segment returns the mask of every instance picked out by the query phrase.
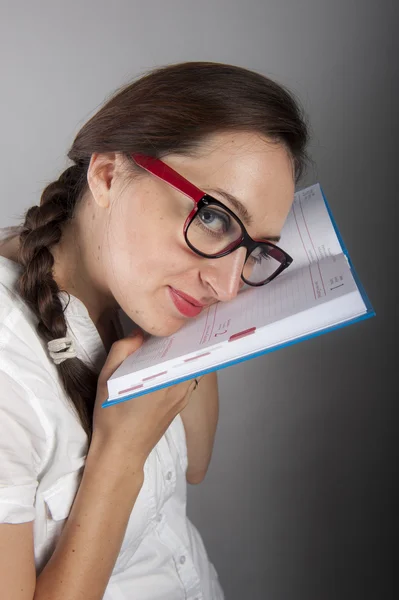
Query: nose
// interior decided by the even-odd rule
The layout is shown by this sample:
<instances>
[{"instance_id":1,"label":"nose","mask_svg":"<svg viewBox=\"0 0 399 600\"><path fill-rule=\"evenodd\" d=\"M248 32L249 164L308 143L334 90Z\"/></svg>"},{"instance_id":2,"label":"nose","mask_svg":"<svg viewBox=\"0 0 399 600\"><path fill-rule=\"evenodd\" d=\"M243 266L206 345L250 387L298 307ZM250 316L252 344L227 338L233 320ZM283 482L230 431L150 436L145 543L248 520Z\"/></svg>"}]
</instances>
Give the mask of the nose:
<instances>
[{"instance_id":1,"label":"nose","mask_svg":"<svg viewBox=\"0 0 399 600\"><path fill-rule=\"evenodd\" d=\"M225 302L233 299L244 284L241 278L241 276L246 256L246 248L240 248L225 257L214 259L208 259L200 272L202 281L211 288L214 296L217 300Z\"/></svg>"}]
</instances>

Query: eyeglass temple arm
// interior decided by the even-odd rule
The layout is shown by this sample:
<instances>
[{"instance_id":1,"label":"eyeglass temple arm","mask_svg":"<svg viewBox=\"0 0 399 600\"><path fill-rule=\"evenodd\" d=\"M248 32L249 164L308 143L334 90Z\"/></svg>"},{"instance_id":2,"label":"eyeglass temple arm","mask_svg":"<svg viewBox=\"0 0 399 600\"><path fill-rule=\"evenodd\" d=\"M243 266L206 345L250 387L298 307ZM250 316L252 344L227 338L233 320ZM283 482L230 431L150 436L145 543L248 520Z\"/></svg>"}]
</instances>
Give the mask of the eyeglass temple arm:
<instances>
[{"instance_id":1,"label":"eyeglass temple arm","mask_svg":"<svg viewBox=\"0 0 399 600\"><path fill-rule=\"evenodd\" d=\"M143 168L152 174L184 194L197 203L204 197L205 193L194 185L192 184L171 168L160 160L155 158L140 154L133 154L132 157L136 164Z\"/></svg>"}]
</instances>

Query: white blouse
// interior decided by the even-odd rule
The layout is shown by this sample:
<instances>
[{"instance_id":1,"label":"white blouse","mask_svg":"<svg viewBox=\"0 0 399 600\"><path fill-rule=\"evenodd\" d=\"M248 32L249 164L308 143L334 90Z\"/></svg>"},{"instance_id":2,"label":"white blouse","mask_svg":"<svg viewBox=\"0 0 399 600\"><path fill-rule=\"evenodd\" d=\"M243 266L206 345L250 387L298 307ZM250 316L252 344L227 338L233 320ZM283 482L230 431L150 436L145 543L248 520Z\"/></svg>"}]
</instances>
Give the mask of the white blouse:
<instances>
[{"instance_id":1,"label":"white blouse","mask_svg":"<svg viewBox=\"0 0 399 600\"><path fill-rule=\"evenodd\" d=\"M45 345L36 332L36 318L14 290L20 266L0 256L0 523L19 523L34 521L34 549L37 574L44 567L54 549L68 515L79 485L87 451L87 437L62 386L56 367L49 358ZM104 596L104 600L221 600L224 596L215 570L208 558L200 534L186 516L186 483L187 453L184 428L181 417L177 416L145 462L144 483L133 508L121 549ZM61 295L68 327L68 335L74 339L79 358L99 371L106 358L105 350L96 328L82 302L72 296L68 304L66 293Z\"/></svg>"}]
</instances>

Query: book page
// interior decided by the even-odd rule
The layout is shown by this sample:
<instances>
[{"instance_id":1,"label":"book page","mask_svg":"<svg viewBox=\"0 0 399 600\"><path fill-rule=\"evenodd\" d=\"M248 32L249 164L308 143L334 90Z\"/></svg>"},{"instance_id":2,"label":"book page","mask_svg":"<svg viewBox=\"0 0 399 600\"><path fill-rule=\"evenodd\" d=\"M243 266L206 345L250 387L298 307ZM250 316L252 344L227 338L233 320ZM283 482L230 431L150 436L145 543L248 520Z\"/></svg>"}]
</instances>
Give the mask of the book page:
<instances>
[{"instance_id":1,"label":"book page","mask_svg":"<svg viewBox=\"0 0 399 600\"><path fill-rule=\"evenodd\" d=\"M295 270L285 277L279 277L264 287L250 288L241 293L233 300L227 303L218 303L211 306L198 317L191 321L175 334L166 338L151 338L133 355L127 359L115 373L117 377L153 366L159 367L165 362L180 357L190 360L204 356L219 349L221 345L257 329L313 307L357 290L356 284L353 278L345 256L341 254L337 256L328 256L317 262Z\"/></svg>"},{"instance_id":2,"label":"book page","mask_svg":"<svg viewBox=\"0 0 399 600\"><path fill-rule=\"evenodd\" d=\"M283 276L293 269L301 268L329 256L335 256L343 252L342 248L336 234L326 206L320 186L316 184L296 193L293 205L282 231L281 239L279 245L295 260Z\"/></svg>"}]
</instances>

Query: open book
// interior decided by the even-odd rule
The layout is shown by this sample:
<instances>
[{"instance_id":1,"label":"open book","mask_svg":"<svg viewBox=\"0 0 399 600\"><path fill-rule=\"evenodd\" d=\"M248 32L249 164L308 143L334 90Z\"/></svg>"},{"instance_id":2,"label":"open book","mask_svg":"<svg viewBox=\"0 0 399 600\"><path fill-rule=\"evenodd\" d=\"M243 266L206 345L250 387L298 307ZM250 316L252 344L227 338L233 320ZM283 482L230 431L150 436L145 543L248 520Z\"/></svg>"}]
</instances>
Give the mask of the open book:
<instances>
[{"instance_id":1,"label":"open book","mask_svg":"<svg viewBox=\"0 0 399 600\"><path fill-rule=\"evenodd\" d=\"M280 244L294 259L291 266L275 279L263 287L245 287L232 302L213 304L170 337L149 337L137 352L127 358L114 373L108 382L109 397L103 406L114 404L236 363L374 315L373 309L356 275L319 184L317 184L296 193L293 205L283 229Z\"/></svg>"}]
</instances>

